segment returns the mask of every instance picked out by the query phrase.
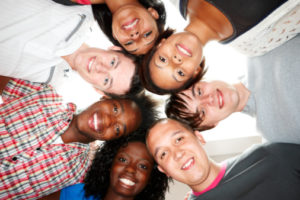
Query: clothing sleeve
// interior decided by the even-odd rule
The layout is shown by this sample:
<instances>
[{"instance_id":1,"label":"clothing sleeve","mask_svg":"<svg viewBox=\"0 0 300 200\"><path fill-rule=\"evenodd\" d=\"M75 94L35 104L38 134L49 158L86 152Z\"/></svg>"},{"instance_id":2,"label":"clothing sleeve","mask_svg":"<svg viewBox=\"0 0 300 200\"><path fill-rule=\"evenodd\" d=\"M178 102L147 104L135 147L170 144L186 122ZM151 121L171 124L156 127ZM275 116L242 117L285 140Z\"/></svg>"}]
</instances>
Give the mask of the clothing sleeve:
<instances>
[{"instance_id":1,"label":"clothing sleeve","mask_svg":"<svg viewBox=\"0 0 300 200\"><path fill-rule=\"evenodd\" d=\"M80 4L73 2L70 0L52 0L55 2L59 4L66 5L66 6L75 5L80 5Z\"/></svg>"},{"instance_id":2,"label":"clothing sleeve","mask_svg":"<svg viewBox=\"0 0 300 200\"><path fill-rule=\"evenodd\" d=\"M88 156L89 146L81 143L71 143L69 144L54 144L35 149L29 150L11 158L1 161L0 174L0 199L37 199L39 198L60 190L63 188L83 181L86 172L90 163Z\"/></svg>"},{"instance_id":3,"label":"clothing sleeve","mask_svg":"<svg viewBox=\"0 0 300 200\"><path fill-rule=\"evenodd\" d=\"M4 88L2 96L3 102L5 102L12 99L25 96L29 94L47 87L52 87L50 86L45 84L32 82L20 79L11 79Z\"/></svg>"}]
</instances>

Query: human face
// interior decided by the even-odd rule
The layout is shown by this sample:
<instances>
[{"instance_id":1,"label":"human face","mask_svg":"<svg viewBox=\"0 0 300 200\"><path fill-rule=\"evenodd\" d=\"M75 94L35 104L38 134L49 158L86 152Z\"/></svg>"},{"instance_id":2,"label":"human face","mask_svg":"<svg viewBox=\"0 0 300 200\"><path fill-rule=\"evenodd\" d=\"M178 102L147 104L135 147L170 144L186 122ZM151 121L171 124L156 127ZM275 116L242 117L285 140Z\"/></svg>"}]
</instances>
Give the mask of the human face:
<instances>
[{"instance_id":1,"label":"human face","mask_svg":"<svg viewBox=\"0 0 300 200\"><path fill-rule=\"evenodd\" d=\"M153 168L154 162L152 158L147 149L145 144L140 142L130 142L125 148L120 148L117 154L114 159L111 169L110 178L110 184L109 188L117 194L123 196L129 197L133 197L140 193L146 186L150 177Z\"/></svg>"},{"instance_id":2,"label":"human face","mask_svg":"<svg viewBox=\"0 0 300 200\"><path fill-rule=\"evenodd\" d=\"M79 115L77 121L77 127L81 133L87 135L92 138L98 140L108 140L117 138L128 134L137 129L141 122L141 112L136 103L126 99L117 100L113 99L105 99L95 103L88 108Z\"/></svg>"},{"instance_id":3,"label":"human face","mask_svg":"<svg viewBox=\"0 0 300 200\"><path fill-rule=\"evenodd\" d=\"M131 4L120 7L113 15L112 27L113 36L128 52L132 54L139 55L146 54L153 46L158 36L158 30L156 20L159 17L157 12L153 8L145 9L144 7Z\"/></svg>"},{"instance_id":4,"label":"human face","mask_svg":"<svg viewBox=\"0 0 300 200\"><path fill-rule=\"evenodd\" d=\"M221 81L210 81L212 82L199 81L190 88L181 92L187 96L181 95L185 102L189 112L194 113L199 113L202 120L201 126L217 126L218 122L228 117L232 113L237 111L238 106L240 100L238 92L234 86Z\"/></svg>"},{"instance_id":5,"label":"human face","mask_svg":"<svg viewBox=\"0 0 300 200\"><path fill-rule=\"evenodd\" d=\"M180 88L184 83L193 78L198 74L201 70L200 64L202 59L202 46L199 41L199 40L193 33L183 32L172 35L167 39L162 41L153 56L150 62L149 66L150 76L155 85L160 88L168 90Z\"/></svg>"},{"instance_id":6,"label":"human face","mask_svg":"<svg viewBox=\"0 0 300 200\"><path fill-rule=\"evenodd\" d=\"M135 73L135 65L132 60L128 58L121 53L112 50L108 51L100 49L94 48L89 48L79 52L74 60L76 69L81 76L88 82L92 84L96 88L106 93L119 94L117 95L124 94L129 91L134 73Z\"/></svg>"},{"instance_id":7,"label":"human face","mask_svg":"<svg viewBox=\"0 0 300 200\"><path fill-rule=\"evenodd\" d=\"M188 130L176 121L168 119L157 124L151 129L147 138L147 146L150 152L154 157L159 166L159 170L178 181L186 184L190 186L194 186L205 182L208 176L210 169L209 161L207 156L203 148L199 139L189 130Z\"/></svg>"}]
</instances>

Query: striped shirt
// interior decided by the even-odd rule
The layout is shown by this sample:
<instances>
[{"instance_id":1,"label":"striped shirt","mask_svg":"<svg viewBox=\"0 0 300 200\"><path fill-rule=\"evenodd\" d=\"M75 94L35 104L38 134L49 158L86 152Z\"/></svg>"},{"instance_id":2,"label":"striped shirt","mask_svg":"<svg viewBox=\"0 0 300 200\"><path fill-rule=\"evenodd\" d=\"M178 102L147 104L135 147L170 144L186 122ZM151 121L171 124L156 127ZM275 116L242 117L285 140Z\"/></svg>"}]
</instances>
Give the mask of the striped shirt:
<instances>
[{"instance_id":1,"label":"striped shirt","mask_svg":"<svg viewBox=\"0 0 300 200\"><path fill-rule=\"evenodd\" d=\"M82 181L89 164L88 155L88 145L79 143L63 144L53 144L51 143L67 130L72 119L76 108L74 104L67 104L67 109L62 105L60 97L51 86L39 83L32 83L28 81L13 79L8 83L3 92L2 96L3 102L0 106L0 199L34 199L49 194L69 185L77 183Z\"/></svg>"}]
</instances>

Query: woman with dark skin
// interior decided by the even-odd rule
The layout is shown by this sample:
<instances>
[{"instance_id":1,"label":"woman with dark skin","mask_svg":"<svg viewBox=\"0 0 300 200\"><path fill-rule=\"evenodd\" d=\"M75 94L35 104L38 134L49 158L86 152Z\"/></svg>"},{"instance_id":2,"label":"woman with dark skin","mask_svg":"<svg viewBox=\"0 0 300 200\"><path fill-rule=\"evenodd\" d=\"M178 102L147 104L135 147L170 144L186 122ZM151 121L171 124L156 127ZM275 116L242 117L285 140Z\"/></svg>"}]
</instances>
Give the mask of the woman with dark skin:
<instances>
[{"instance_id":1,"label":"woman with dark skin","mask_svg":"<svg viewBox=\"0 0 300 200\"><path fill-rule=\"evenodd\" d=\"M180 91L189 87L193 84L193 80L198 78L199 74L203 71L199 65L202 61L203 57L203 48L209 41L218 41L225 43L235 40L238 36L242 35L264 19L273 11L284 3L284 0L268 1L250 1L242 4L238 1L234 0L227 1L209 0L195 0L183 1L180 1L180 9L184 17L188 17L189 21L183 32L172 34L169 30L157 40L157 45L144 57L141 74L142 79L149 81L144 81L145 87L153 92L160 94L173 93Z\"/></svg>"},{"instance_id":2,"label":"woman with dark skin","mask_svg":"<svg viewBox=\"0 0 300 200\"><path fill-rule=\"evenodd\" d=\"M64 200L65 199L70 199L74 200L78 199L87 200L93 199L112 200L161 200L165 199L165 193L168 187L168 177L160 172L159 172L153 159L146 148L144 134L140 134L136 132L129 136L120 138L116 140L106 141L97 151L91 167L87 173L84 184L77 184L66 188L43 198L43 200L56 199Z\"/></svg>"},{"instance_id":3,"label":"woman with dark skin","mask_svg":"<svg viewBox=\"0 0 300 200\"><path fill-rule=\"evenodd\" d=\"M153 46L159 34L163 32L166 19L166 15L165 8L162 2L158 0L103 0L81 1L83 0L52 0L65 5L70 5L87 3L92 4L93 14L99 25L102 30L114 45L123 47L128 52L135 55L142 55L147 53Z\"/></svg>"}]
</instances>

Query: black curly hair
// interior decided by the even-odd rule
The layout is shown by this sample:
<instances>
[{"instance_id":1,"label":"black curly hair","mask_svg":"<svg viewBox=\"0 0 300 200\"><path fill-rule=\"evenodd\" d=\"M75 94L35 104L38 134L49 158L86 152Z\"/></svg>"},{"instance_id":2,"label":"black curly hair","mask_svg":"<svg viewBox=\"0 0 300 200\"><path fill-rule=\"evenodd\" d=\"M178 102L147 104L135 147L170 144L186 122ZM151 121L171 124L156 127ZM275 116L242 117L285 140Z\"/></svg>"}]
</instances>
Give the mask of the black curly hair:
<instances>
[{"instance_id":1,"label":"black curly hair","mask_svg":"<svg viewBox=\"0 0 300 200\"><path fill-rule=\"evenodd\" d=\"M84 188L86 197L90 196L94 196L100 198L105 196L110 184L110 169L112 165L115 156L120 148L125 147L131 142L141 142L145 144L145 132L136 132L138 131L132 133L128 136L117 139L104 142L101 147L99 147L96 153L92 164L84 180ZM165 200L165 193L168 189L168 183L170 179L164 174L160 172L157 168L156 163L152 170L149 181L145 188L135 198L135 200Z\"/></svg>"},{"instance_id":2,"label":"black curly hair","mask_svg":"<svg viewBox=\"0 0 300 200\"><path fill-rule=\"evenodd\" d=\"M125 50L119 42L115 39L114 38L112 32L112 14L106 4L93 4L92 6L93 14L95 19L98 23L99 26L103 32L114 45L122 47ZM164 27L166 22L166 12L165 7L162 1L158 0L139 0L137 1L147 9L151 7L155 9L158 13L159 17L156 21L157 26L158 28L158 32L161 33L164 31Z\"/></svg>"}]
</instances>

